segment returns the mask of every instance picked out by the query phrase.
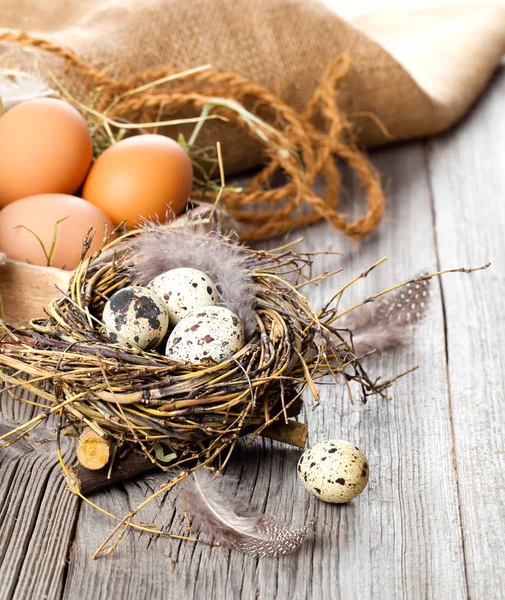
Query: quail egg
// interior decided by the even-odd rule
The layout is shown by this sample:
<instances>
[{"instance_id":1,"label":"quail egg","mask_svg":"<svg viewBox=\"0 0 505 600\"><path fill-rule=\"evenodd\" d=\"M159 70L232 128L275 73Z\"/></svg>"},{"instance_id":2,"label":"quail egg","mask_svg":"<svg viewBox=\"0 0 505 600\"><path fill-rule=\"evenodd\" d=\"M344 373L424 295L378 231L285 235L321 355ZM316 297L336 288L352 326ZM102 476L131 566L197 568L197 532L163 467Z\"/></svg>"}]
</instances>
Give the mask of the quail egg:
<instances>
[{"instance_id":1,"label":"quail egg","mask_svg":"<svg viewBox=\"0 0 505 600\"><path fill-rule=\"evenodd\" d=\"M210 359L216 363L220 363L235 354L244 344L244 330L240 319L231 311L227 308L219 306L210 306L196 310L181 320L172 331L167 342L166 355L174 360L196 364L203 363Z\"/></svg>"},{"instance_id":2,"label":"quail egg","mask_svg":"<svg viewBox=\"0 0 505 600\"><path fill-rule=\"evenodd\" d=\"M191 268L176 268L159 275L148 284L147 288L153 291L160 297L168 311L171 326L175 326L179 321L193 311L202 307L213 305L218 302L219 296L215 284L207 274L197 269Z\"/></svg>"},{"instance_id":3,"label":"quail egg","mask_svg":"<svg viewBox=\"0 0 505 600\"><path fill-rule=\"evenodd\" d=\"M369 469L366 457L361 450L348 441L340 440L327 440L316 444L302 454L297 467L300 481L305 488L319 499L331 503L347 503L359 495L367 485L369 474Z\"/></svg>"},{"instance_id":4,"label":"quail egg","mask_svg":"<svg viewBox=\"0 0 505 600\"><path fill-rule=\"evenodd\" d=\"M143 349L150 349L156 347L161 341L168 330L169 320L167 311L162 302L154 292L145 288L137 286L130 286L122 289L113 294L104 307L102 320L106 327L106 332L111 342Z\"/></svg>"}]
</instances>

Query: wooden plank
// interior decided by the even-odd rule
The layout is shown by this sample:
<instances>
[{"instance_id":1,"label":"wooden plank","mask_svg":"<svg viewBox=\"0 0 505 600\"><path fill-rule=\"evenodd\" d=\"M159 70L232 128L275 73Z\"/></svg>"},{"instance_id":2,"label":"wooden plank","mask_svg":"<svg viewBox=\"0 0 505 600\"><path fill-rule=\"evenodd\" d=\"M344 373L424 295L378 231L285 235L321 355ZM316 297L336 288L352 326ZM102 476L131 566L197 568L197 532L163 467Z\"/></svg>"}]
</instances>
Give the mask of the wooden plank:
<instances>
[{"instance_id":1,"label":"wooden plank","mask_svg":"<svg viewBox=\"0 0 505 600\"><path fill-rule=\"evenodd\" d=\"M505 470L505 393L504 389L505 363L503 348L505 324L502 302L505 292L505 253L503 230L505 223L505 153L505 120L503 110L503 100L505 92L505 70L502 69L488 93L467 121L456 131L429 144L428 160L431 175L440 263L445 266L482 264L490 260L493 264L490 270L468 277L452 277L443 280L443 294L445 305L451 400L452 423L455 439L455 459L457 466L469 595L473 598L505 598L505 487L503 477Z\"/></svg>"},{"instance_id":2,"label":"wooden plank","mask_svg":"<svg viewBox=\"0 0 505 600\"><path fill-rule=\"evenodd\" d=\"M309 495L297 481L296 464L301 451L278 446L275 442L259 440L250 447L242 443L229 468L231 495L297 526L314 519L314 536L295 556L258 560L219 548L128 532L113 554L91 562L90 557L115 523L86 506L82 508L63 598L178 598L337 598L354 599L383 598L467 598L455 472L452 457L452 438L446 372L444 328L439 286L435 283L430 317L418 328L416 344L405 350L396 350L370 362L370 370L384 376L395 374L419 362L422 369L396 383L394 401L370 400L368 404L350 404L343 387L323 387L320 407L308 402L303 413L309 424L310 444L326 438L349 438L366 452L371 466L370 485L360 498L346 506L325 505ZM418 144L376 153L377 164L390 184L390 208L382 230L360 245L349 247L340 236L323 224L308 231L304 250L346 250L346 258L319 257L321 269L345 265L346 272L338 281L356 275L386 253L392 260L348 293L348 304L374 291L436 265L431 206L422 145ZM150 476L141 481L124 484L116 490L96 493L92 499L108 510L122 517L163 481L165 476ZM181 510L170 493L164 501L155 501L140 514L143 521L154 522L180 534L186 530ZM310 298L317 307L333 292L337 283L327 282L309 292Z\"/></svg>"},{"instance_id":3,"label":"wooden plank","mask_svg":"<svg viewBox=\"0 0 505 600\"><path fill-rule=\"evenodd\" d=\"M29 598L56 598L61 591L66 570L66 562L78 512L79 499L68 492L57 460L52 422L38 427L26 438L5 449L0 450L0 535L0 599ZM23 423L35 413L30 405L9 399L4 391L0 397L1 414L0 433L4 433L17 423ZM63 442L65 460L69 460L71 445L69 439ZM23 392L23 396L33 398Z\"/></svg>"}]
</instances>

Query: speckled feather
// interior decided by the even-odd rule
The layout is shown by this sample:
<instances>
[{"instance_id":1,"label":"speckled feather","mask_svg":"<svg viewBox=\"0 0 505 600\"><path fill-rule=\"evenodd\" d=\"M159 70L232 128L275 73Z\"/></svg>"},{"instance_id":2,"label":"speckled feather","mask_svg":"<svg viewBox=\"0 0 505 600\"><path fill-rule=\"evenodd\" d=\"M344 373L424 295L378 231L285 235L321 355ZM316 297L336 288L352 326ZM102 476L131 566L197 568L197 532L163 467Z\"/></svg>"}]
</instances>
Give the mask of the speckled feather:
<instances>
[{"instance_id":1,"label":"speckled feather","mask_svg":"<svg viewBox=\"0 0 505 600\"><path fill-rule=\"evenodd\" d=\"M421 320L425 315L429 306L430 290L430 280L418 280L410 283L393 293L385 295L376 301L368 303L350 313L340 325L352 331L354 348L356 355L362 355L373 350L380 352L390 348L407 344L411 339L411 331L409 326Z\"/></svg>"},{"instance_id":2,"label":"speckled feather","mask_svg":"<svg viewBox=\"0 0 505 600\"><path fill-rule=\"evenodd\" d=\"M216 232L208 232L193 226L180 227L171 229L156 225L148 225L143 234L128 244L133 253L131 262L129 266L133 279L141 285L145 285L161 273L179 267L191 267L205 272L215 282L221 297L221 303L240 317L248 338L256 328L253 299L253 281L248 270L243 265L243 258L235 241Z\"/></svg>"},{"instance_id":3,"label":"speckled feather","mask_svg":"<svg viewBox=\"0 0 505 600\"><path fill-rule=\"evenodd\" d=\"M194 474L185 481L183 494L192 520L197 523L205 534L214 538L223 546L240 550L249 555L257 557L274 557L294 552L304 542L312 523L296 530L280 525L274 520L263 515L245 514L243 508L238 506L236 500L225 496L223 492L224 477L214 477L210 473L200 471L198 475Z\"/></svg>"}]
</instances>

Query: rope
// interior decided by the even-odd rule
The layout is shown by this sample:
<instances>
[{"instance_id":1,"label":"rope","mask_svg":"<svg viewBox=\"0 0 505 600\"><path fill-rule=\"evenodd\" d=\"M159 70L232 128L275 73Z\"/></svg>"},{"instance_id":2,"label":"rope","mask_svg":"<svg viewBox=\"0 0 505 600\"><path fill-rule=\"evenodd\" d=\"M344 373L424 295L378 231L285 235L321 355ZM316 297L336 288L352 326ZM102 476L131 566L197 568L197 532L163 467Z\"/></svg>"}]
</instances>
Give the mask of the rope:
<instances>
[{"instance_id":1,"label":"rope","mask_svg":"<svg viewBox=\"0 0 505 600\"><path fill-rule=\"evenodd\" d=\"M245 131L249 137L263 146L265 162L261 170L241 193L224 192L220 200L240 227L241 236L244 241L254 241L287 233L291 230L307 226L324 219L346 235L356 240L362 239L379 225L384 212L385 200L379 176L367 157L355 145L350 124L338 107L340 85L351 69L351 59L348 53L340 54L327 68L304 113L298 112L273 93L256 83L233 73L219 72L211 69L189 74L160 86L148 88L133 95L122 96L125 92L180 71L175 69L149 70L139 74L122 78L113 78L97 70L69 50L47 41L22 33L8 31L0 33L0 41L29 46L58 57L66 63L65 76L71 79L81 77L84 81L83 90L100 89L100 97L96 110L103 111L113 103L108 116L139 123L158 120L161 105L172 115L190 110L200 112L211 98L232 99L262 119L252 126L248 119L233 110L219 106L211 112L225 116L232 125ZM343 161L355 172L362 185L366 199L366 213L349 222L346 215L337 211L342 183L337 160ZM317 177L324 178L326 190L322 196L314 192L314 185ZM273 187L273 178L279 171L285 175L285 184ZM195 190L194 196L209 198L209 191Z\"/></svg>"}]
</instances>

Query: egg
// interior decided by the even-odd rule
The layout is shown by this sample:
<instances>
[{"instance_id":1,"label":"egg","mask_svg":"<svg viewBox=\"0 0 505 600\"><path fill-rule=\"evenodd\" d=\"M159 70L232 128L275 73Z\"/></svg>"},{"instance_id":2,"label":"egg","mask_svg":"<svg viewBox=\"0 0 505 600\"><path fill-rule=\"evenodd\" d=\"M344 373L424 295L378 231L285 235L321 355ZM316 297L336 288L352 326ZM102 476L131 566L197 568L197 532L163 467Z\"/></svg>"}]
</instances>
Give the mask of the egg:
<instances>
[{"instance_id":1,"label":"egg","mask_svg":"<svg viewBox=\"0 0 505 600\"><path fill-rule=\"evenodd\" d=\"M67 103L56 99L42 98L21 103L8 110L0 119L0 207L22 198L43 193L57 193L74 194L82 183L91 164L93 148L92 139L85 120L78 111Z\"/></svg>"},{"instance_id":2,"label":"egg","mask_svg":"<svg viewBox=\"0 0 505 600\"><path fill-rule=\"evenodd\" d=\"M83 188L82 196L103 210L117 224L125 220L128 227L133 227L142 223L143 219L154 220L167 220L183 211L191 194L193 173L191 162L187 154L178 143L163 135L147 134L124 139L105 150L97 159L90 171Z\"/></svg>"},{"instance_id":3,"label":"egg","mask_svg":"<svg viewBox=\"0 0 505 600\"><path fill-rule=\"evenodd\" d=\"M347 503L356 497L363 491L367 484L369 476L369 469L367 460L362 451L350 442L342 440L327 440L316 444L302 454L299 460L297 469L300 481L305 488L319 499L331 503Z\"/></svg>"},{"instance_id":4,"label":"egg","mask_svg":"<svg viewBox=\"0 0 505 600\"><path fill-rule=\"evenodd\" d=\"M183 318L196 309L206 306L214 305L220 298L215 285L209 276L200 270L191 268L176 268L161 274L149 283L146 287L156 293L162 300L169 314L170 323L173 327Z\"/></svg>"},{"instance_id":5,"label":"egg","mask_svg":"<svg viewBox=\"0 0 505 600\"><path fill-rule=\"evenodd\" d=\"M245 338L242 324L239 318L227 308L220 306L209 306L194 311L180 321L172 331L167 342L166 355L173 360L196 364L200 364L209 360L219 363L232 356L243 347Z\"/></svg>"},{"instance_id":6,"label":"egg","mask_svg":"<svg viewBox=\"0 0 505 600\"><path fill-rule=\"evenodd\" d=\"M148 349L155 348L161 341L167 332L169 323L168 314L160 299L154 292L139 286L128 286L114 293L105 305L102 318L107 335L112 343Z\"/></svg>"},{"instance_id":7,"label":"egg","mask_svg":"<svg viewBox=\"0 0 505 600\"><path fill-rule=\"evenodd\" d=\"M86 257L99 249L103 241L106 231L110 234L115 226L101 210L80 198L62 194L42 194L14 201L0 211L0 250L6 253L9 258L37 265L54 267L71 270L77 267L81 258L84 239L91 227L96 230Z\"/></svg>"}]
</instances>

